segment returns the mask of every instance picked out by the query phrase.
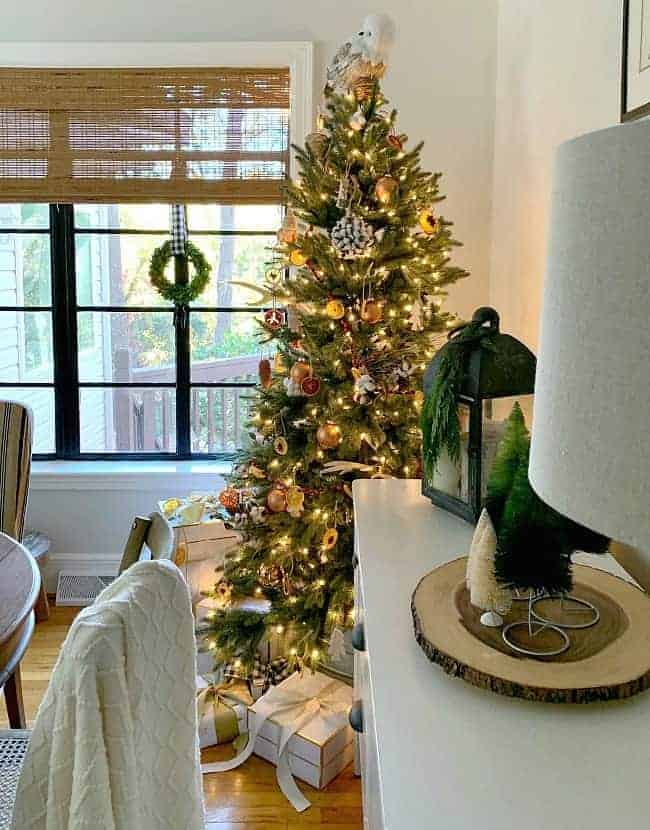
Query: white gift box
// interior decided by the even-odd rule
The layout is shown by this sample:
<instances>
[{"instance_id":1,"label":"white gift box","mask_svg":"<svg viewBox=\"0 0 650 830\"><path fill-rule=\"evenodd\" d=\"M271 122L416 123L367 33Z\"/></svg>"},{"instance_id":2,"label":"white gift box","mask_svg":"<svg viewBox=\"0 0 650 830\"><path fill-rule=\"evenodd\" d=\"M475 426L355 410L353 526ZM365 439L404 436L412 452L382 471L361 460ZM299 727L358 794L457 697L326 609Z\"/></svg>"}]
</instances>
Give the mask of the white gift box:
<instances>
[{"instance_id":1,"label":"white gift box","mask_svg":"<svg viewBox=\"0 0 650 830\"><path fill-rule=\"evenodd\" d=\"M223 738L218 735L215 720L213 697L206 698L205 694L211 685L201 677L197 677L198 728L200 748L210 747L224 742ZM242 683L236 690L219 689L218 694L232 709L236 717L240 736L247 731L247 714L250 697Z\"/></svg>"},{"instance_id":2,"label":"white gift box","mask_svg":"<svg viewBox=\"0 0 650 830\"><path fill-rule=\"evenodd\" d=\"M294 776L318 789L324 788L354 759L354 733L349 724L348 714L353 698L352 688L321 673L305 672L301 675L296 673L275 687L275 694L279 690L290 694L297 693L309 698L321 698L322 704L320 712L292 736L288 742L289 766ZM273 715L260 726L254 745L254 753L272 763L277 764L278 750L282 728L290 724L296 713L289 711ZM265 699L265 695L248 709L248 731L254 732L260 717L256 710L259 703Z\"/></svg>"},{"instance_id":3,"label":"white gift box","mask_svg":"<svg viewBox=\"0 0 650 830\"><path fill-rule=\"evenodd\" d=\"M189 587L193 604L197 603L204 595L212 590L219 577L216 571L224 565L226 555L236 549L240 542L239 533L225 527L223 520L207 519L192 524L172 523L175 542L175 550L174 561L184 575Z\"/></svg>"}]
</instances>

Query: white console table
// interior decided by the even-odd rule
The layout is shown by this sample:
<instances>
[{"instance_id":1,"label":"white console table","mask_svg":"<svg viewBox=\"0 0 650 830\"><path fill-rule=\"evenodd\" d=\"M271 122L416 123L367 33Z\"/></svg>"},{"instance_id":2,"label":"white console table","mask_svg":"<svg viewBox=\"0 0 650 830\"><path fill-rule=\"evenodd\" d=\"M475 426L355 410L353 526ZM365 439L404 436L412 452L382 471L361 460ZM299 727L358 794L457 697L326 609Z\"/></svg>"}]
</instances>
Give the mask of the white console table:
<instances>
[{"instance_id":1,"label":"white console table","mask_svg":"<svg viewBox=\"0 0 650 830\"><path fill-rule=\"evenodd\" d=\"M414 640L410 607L411 594L420 578L435 566L467 553L472 527L421 497L419 481L366 480L354 483L357 570L356 579L358 618L364 628L357 630L357 645L366 649L355 653L355 686L364 728L360 740L365 828L371 830L623 830L648 826L650 807L650 691L623 702L577 706L533 703L502 697L450 677L429 662ZM597 559L599 567L625 574L612 558Z\"/></svg>"}]
</instances>

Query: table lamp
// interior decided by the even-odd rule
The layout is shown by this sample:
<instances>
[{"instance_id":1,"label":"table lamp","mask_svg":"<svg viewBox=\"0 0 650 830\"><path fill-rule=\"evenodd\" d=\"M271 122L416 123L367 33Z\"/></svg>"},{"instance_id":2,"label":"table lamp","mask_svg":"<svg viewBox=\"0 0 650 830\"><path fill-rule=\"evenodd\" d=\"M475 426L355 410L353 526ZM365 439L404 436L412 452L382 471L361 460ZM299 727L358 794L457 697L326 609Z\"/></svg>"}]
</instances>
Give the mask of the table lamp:
<instances>
[{"instance_id":1,"label":"table lamp","mask_svg":"<svg viewBox=\"0 0 650 830\"><path fill-rule=\"evenodd\" d=\"M548 250L535 395L529 479L540 497L556 510L589 528L650 554L650 121L644 120L588 134L561 145L557 154L552 195Z\"/></svg>"}]
</instances>

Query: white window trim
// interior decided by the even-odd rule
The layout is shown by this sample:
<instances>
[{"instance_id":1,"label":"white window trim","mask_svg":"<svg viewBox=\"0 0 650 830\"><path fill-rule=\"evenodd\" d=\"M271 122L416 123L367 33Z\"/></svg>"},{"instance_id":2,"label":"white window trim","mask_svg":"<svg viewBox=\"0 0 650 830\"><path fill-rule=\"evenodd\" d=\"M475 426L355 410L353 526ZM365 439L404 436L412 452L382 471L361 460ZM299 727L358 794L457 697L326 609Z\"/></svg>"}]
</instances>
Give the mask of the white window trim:
<instances>
[{"instance_id":1,"label":"white window trim","mask_svg":"<svg viewBox=\"0 0 650 830\"><path fill-rule=\"evenodd\" d=\"M289 133L292 141L300 144L313 127L313 43L308 41L286 41L282 42L148 42L115 43L111 42L80 43L74 42L20 42L3 44L0 64L5 67L42 68L118 68L175 67L288 67L290 74L290 104ZM137 489L172 480L200 489L201 478L214 484L215 477L229 473L229 464L210 461L58 461L36 462L32 465L32 489L37 490L60 489ZM290 165L291 176L295 174L295 157L292 151Z\"/></svg>"},{"instance_id":2,"label":"white window trim","mask_svg":"<svg viewBox=\"0 0 650 830\"><path fill-rule=\"evenodd\" d=\"M173 486L181 496L193 491L213 492L223 486L222 478L231 472L231 462L206 459L184 461L166 460L139 460L73 460L34 461L31 468L30 489L34 491L102 491L106 490L162 492Z\"/></svg>"},{"instance_id":3,"label":"white window trim","mask_svg":"<svg viewBox=\"0 0 650 830\"><path fill-rule=\"evenodd\" d=\"M134 42L127 43L105 42L84 43L68 42L27 42L3 43L0 64L5 67L40 68L109 68L190 67L288 67L290 72L290 105L289 134L292 142L300 144L313 127L313 43L308 41L285 41L281 42ZM291 153L290 175L295 175L295 158Z\"/></svg>"}]
</instances>

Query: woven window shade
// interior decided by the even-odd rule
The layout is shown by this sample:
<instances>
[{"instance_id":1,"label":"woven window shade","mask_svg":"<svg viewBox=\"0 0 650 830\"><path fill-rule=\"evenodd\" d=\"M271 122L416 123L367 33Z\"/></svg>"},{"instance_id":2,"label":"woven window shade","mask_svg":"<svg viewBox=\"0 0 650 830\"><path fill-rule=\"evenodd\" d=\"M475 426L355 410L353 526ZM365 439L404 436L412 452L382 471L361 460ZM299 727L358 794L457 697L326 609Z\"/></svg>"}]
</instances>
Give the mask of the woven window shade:
<instances>
[{"instance_id":1,"label":"woven window shade","mask_svg":"<svg viewBox=\"0 0 650 830\"><path fill-rule=\"evenodd\" d=\"M4 69L0 70L0 202L170 202L270 203L280 201L280 189L288 168L289 70L285 69L172 68L168 69Z\"/></svg>"}]
</instances>

